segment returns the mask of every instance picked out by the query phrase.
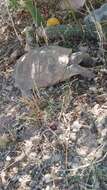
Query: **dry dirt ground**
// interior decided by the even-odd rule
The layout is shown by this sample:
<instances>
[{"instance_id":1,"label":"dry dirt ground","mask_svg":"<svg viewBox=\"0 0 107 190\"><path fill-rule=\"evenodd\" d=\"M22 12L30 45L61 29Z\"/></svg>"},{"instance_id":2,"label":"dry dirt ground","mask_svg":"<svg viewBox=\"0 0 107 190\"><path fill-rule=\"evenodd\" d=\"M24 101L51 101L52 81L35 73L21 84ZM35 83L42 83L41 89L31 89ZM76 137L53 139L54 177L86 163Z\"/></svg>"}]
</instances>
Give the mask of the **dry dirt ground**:
<instances>
[{"instance_id":1,"label":"dry dirt ground","mask_svg":"<svg viewBox=\"0 0 107 190\"><path fill-rule=\"evenodd\" d=\"M20 50L20 45L15 34L5 6L2 0L0 6L1 7L0 16L0 50L0 190L79 190L107 190L107 74L106 65L107 67L106 56L102 58L105 60L92 68L96 76L93 81L88 81L85 79L78 76L71 79L71 80L40 92L38 99L34 98L34 100L21 99L21 91L14 86L14 74L13 76L15 61L10 59L10 56L14 51L16 49ZM17 16L17 24L18 22L18 14ZM95 49L92 51L96 51L96 47Z\"/></svg>"}]
</instances>

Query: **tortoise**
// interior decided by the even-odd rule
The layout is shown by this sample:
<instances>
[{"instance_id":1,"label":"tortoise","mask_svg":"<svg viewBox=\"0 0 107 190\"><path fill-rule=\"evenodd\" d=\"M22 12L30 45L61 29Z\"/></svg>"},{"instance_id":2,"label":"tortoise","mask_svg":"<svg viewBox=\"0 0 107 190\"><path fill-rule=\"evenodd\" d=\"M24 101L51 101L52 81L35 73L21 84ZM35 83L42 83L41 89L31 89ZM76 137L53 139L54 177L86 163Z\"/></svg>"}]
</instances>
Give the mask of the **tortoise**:
<instances>
[{"instance_id":1,"label":"tortoise","mask_svg":"<svg viewBox=\"0 0 107 190\"><path fill-rule=\"evenodd\" d=\"M14 78L15 76L15 86L19 88L24 96L28 96L29 95L31 90L35 87L40 88L45 88L66 80L75 75L81 75L90 79L92 79L94 76L93 72L88 69L81 66L79 64L83 59L89 57L88 53L80 52L73 53L72 54L71 49L57 46L48 46L44 47L40 47L33 49L32 49L21 57L17 62L15 69Z\"/></svg>"}]
</instances>

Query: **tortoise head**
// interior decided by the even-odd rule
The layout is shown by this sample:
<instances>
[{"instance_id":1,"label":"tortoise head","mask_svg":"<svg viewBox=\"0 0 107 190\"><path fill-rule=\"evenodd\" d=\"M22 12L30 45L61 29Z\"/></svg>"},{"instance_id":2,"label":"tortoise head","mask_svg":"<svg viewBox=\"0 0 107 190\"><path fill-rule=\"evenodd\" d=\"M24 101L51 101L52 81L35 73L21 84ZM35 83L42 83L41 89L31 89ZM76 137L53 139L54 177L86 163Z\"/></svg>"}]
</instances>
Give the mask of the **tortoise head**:
<instances>
[{"instance_id":1,"label":"tortoise head","mask_svg":"<svg viewBox=\"0 0 107 190\"><path fill-rule=\"evenodd\" d=\"M74 53L70 54L69 58L69 62L73 64L79 64L85 59L89 57L89 54L88 53L79 51L79 52Z\"/></svg>"}]
</instances>

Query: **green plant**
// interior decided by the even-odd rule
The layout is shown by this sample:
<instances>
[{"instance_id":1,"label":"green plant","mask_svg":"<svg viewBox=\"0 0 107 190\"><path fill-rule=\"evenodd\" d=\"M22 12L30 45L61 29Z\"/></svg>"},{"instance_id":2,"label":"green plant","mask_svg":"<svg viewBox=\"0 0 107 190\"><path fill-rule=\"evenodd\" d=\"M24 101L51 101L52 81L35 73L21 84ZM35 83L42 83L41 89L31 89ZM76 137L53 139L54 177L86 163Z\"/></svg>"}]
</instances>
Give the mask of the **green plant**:
<instances>
[{"instance_id":1,"label":"green plant","mask_svg":"<svg viewBox=\"0 0 107 190\"><path fill-rule=\"evenodd\" d=\"M31 0L21 0L20 2L21 6L25 8L31 15L33 19L33 22L37 24L37 26L42 26L40 25L44 24L44 18L42 17L40 12L35 3Z\"/></svg>"},{"instance_id":2,"label":"green plant","mask_svg":"<svg viewBox=\"0 0 107 190\"><path fill-rule=\"evenodd\" d=\"M8 3L10 8L17 9L19 6L19 4L17 0L8 0Z\"/></svg>"},{"instance_id":3,"label":"green plant","mask_svg":"<svg viewBox=\"0 0 107 190\"><path fill-rule=\"evenodd\" d=\"M8 0L9 6L10 7L14 9L20 8L19 7L24 9L29 12L32 17L34 24L35 22L37 26L40 26L44 24L44 22L45 24L44 19L41 14L39 10L33 0L19 0L21 1L17 0Z\"/></svg>"}]
</instances>

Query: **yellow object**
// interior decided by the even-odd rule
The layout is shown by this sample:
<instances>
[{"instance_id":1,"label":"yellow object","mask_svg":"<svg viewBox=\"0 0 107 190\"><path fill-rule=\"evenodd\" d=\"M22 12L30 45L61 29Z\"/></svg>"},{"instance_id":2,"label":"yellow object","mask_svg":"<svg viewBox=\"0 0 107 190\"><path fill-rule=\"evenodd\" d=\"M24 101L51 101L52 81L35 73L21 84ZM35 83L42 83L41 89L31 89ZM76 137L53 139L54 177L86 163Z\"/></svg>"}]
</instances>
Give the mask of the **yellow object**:
<instances>
[{"instance_id":1,"label":"yellow object","mask_svg":"<svg viewBox=\"0 0 107 190\"><path fill-rule=\"evenodd\" d=\"M60 21L56 18L55 17L53 18L49 18L47 21L47 26L51 26L60 25Z\"/></svg>"}]
</instances>

